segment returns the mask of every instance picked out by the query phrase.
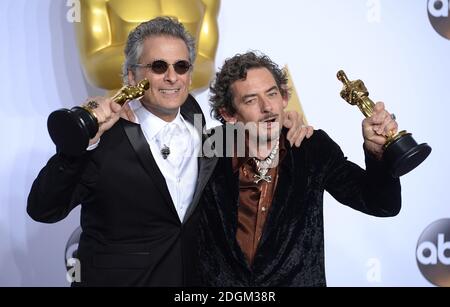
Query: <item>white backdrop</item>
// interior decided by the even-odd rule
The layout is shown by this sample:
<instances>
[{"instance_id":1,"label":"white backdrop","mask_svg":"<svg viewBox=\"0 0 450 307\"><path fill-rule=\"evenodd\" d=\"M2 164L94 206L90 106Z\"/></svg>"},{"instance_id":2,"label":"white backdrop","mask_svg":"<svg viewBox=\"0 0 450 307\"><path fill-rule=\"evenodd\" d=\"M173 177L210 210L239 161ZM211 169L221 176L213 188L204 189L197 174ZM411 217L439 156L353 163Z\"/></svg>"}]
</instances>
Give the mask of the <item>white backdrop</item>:
<instances>
[{"instance_id":1,"label":"white backdrop","mask_svg":"<svg viewBox=\"0 0 450 307\"><path fill-rule=\"evenodd\" d=\"M373 100L383 100L390 111L396 113L400 128L411 131L418 142L428 142L434 149L423 165L402 178L403 209L397 217L386 219L370 217L340 205L328 195L325 199L326 271L329 286L427 286L431 284L421 275L416 263L416 244L421 233L431 222L449 216L448 174L450 167L447 156L450 149L445 123L450 113L448 77L450 70L450 41L438 35L430 24L427 13L427 1L349 0L296 1L286 0L222 0L219 18L220 39L216 63L219 68L225 58L251 49L265 52L281 65L288 64L309 123L324 130L339 144L350 160L363 165L361 126L362 115L356 107L351 107L339 97L341 85L335 76L338 69L345 69L350 79L364 79ZM81 72L72 24L66 20L66 0L0 0L0 66L3 70L0 85L0 131L3 148L0 152L0 286L68 286L65 276L64 247L69 236L79 223L79 209L74 210L64 221L51 225L34 223L26 214L26 199L33 180L55 149L47 133L46 120L49 113L55 109L79 104L88 96L103 93L87 84ZM197 97L208 114L207 92Z\"/></svg>"}]
</instances>

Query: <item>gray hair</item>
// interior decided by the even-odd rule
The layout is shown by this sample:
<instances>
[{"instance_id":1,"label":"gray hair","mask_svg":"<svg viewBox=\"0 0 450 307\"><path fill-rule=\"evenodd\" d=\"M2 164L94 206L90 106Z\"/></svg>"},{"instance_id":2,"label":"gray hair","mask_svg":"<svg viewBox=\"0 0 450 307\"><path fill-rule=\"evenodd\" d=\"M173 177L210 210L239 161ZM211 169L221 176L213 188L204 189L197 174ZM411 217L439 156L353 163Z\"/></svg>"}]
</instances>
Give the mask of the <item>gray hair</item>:
<instances>
[{"instance_id":1,"label":"gray hair","mask_svg":"<svg viewBox=\"0 0 450 307\"><path fill-rule=\"evenodd\" d=\"M135 69L134 65L138 64L143 51L143 44L146 38L154 36L168 36L182 39L185 42L189 52L189 60L192 65L195 60L195 40L180 22L175 19L168 17L158 17L140 24L129 34L125 49L125 61L122 68L122 76L124 84L128 85L128 71L131 70L135 74Z\"/></svg>"}]
</instances>

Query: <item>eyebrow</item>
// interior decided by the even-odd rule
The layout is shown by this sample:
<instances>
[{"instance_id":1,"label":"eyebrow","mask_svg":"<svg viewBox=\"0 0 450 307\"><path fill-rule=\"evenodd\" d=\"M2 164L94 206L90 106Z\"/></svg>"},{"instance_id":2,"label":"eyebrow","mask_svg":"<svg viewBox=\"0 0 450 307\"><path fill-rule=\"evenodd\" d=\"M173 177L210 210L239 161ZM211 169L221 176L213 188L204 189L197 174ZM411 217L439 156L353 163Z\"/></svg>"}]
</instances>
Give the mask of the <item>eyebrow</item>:
<instances>
[{"instance_id":1,"label":"eyebrow","mask_svg":"<svg viewBox=\"0 0 450 307\"><path fill-rule=\"evenodd\" d=\"M242 100L244 101L248 98L251 98L257 96L257 94L253 93L251 94L249 94L242 96ZM275 85L269 89L265 91L266 94L274 90L278 90L278 87Z\"/></svg>"},{"instance_id":2,"label":"eyebrow","mask_svg":"<svg viewBox=\"0 0 450 307\"><path fill-rule=\"evenodd\" d=\"M151 58L149 63L151 63L157 61L163 61L167 63L171 64L167 59L161 58L153 58L152 60ZM172 63L174 64L180 61L186 61L190 63L190 60L188 59L183 59L181 58L174 61L176 62Z\"/></svg>"}]
</instances>

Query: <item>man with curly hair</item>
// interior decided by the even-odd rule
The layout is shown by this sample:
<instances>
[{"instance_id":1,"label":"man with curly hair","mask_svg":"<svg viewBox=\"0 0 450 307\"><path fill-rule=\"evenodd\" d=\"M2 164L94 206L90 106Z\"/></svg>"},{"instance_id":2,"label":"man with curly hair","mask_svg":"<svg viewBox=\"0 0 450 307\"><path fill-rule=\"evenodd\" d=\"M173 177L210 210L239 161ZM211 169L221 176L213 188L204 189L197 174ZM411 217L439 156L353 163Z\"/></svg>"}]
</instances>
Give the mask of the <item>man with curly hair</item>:
<instances>
[{"instance_id":1,"label":"man with curly hair","mask_svg":"<svg viewBox=\"0 0 450 307\"><path fill-rule=\"evenodd\" d=\"M286 130L281 127L288 99L287 76L267 56L251 52L237 55L226 61L211 87L213 115L228 126L240 124L256 126L245 135L245 157L234 156L220 158L202 196L203 207L200 219L199 246L199 270L202 286L325 286L323 212L323 195L325 190L341 203L368 214L383 217L396 215L401 207L400 181L391 176L381 158L385 136L391 131L397 131L397 124L385 109L382 102L377 103L373 115L363 121L364 148L366 165L365 170L345 158L339 146L322 130L318 130L298 148L292 147L286 140ZM225 135L229 129L222 128Z\"/></svg>"},{"instance_id":2,"label":"man with curly hair","mask_svg":"<svg viewBox=\"0 0 450 307\"><path fill-rule=\"evenodd\" d=\"M190 284L191 276L195 275L189 262L197 251L195 234L199 214L198 201L203 188L212 172L215 160L198 156L202 145L201 131L204 120L202 111L195 99L189 92L196 55L195 40L178 20L168 17L158 17L138 25L129 35L125 48L125 61L123 67L123 77L126 84L135 85L146 77L150 85L143 98L131 101L133 120L129 121L121 118L123 108L111 99L103 97L93 97L86 100L96 107L93 111L99 122L99 130L96 136L90 140L90 146L79 156L73 156L57 147L57 152L42 170L34 182L28 198L27 213L37 222L54 223L64 219L76 206L81 205L80 221L83 231L80 238L78 253L80 277L73 280L72 286L184 286ZM306 128L300 126L298 118L294 116L290 122L292 142L299 144L305 134ZM201 120L195 125L195 116Z\"/></svg>"}]
</instances>

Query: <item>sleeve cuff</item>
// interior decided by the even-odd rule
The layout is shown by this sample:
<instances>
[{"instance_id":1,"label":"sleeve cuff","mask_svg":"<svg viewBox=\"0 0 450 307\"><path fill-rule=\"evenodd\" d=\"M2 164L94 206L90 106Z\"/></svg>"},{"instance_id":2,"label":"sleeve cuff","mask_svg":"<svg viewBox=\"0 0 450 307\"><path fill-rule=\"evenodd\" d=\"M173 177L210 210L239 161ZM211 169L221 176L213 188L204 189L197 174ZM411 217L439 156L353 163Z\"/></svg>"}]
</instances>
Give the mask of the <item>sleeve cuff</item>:
<instances>
[{"instance_id":1,"label":"sleeve cuff","mask_svg":"<svg viewBox=\"0 0 450 307\"><path fill-rule=\"evenodd\" d=\"M100 139L95 143L93 144L88 146L86 150L88 151L92 151L96 149L98 147L100 140Z\"/></svg>"},{"instance_id":2,"label":"sleeve cuff","mask_svg":"<svg viewBox=\"0 0 450 307\"><path fill-rule=\"evenodd\" d=\"M380 177L389 178L393 178L391 174L387 164L385 163L384 159L379 160L371 153L366 149L364 145L363 145L365 157L366 170L368 173L373 174Z\"/></svg>"}]
</instances>

